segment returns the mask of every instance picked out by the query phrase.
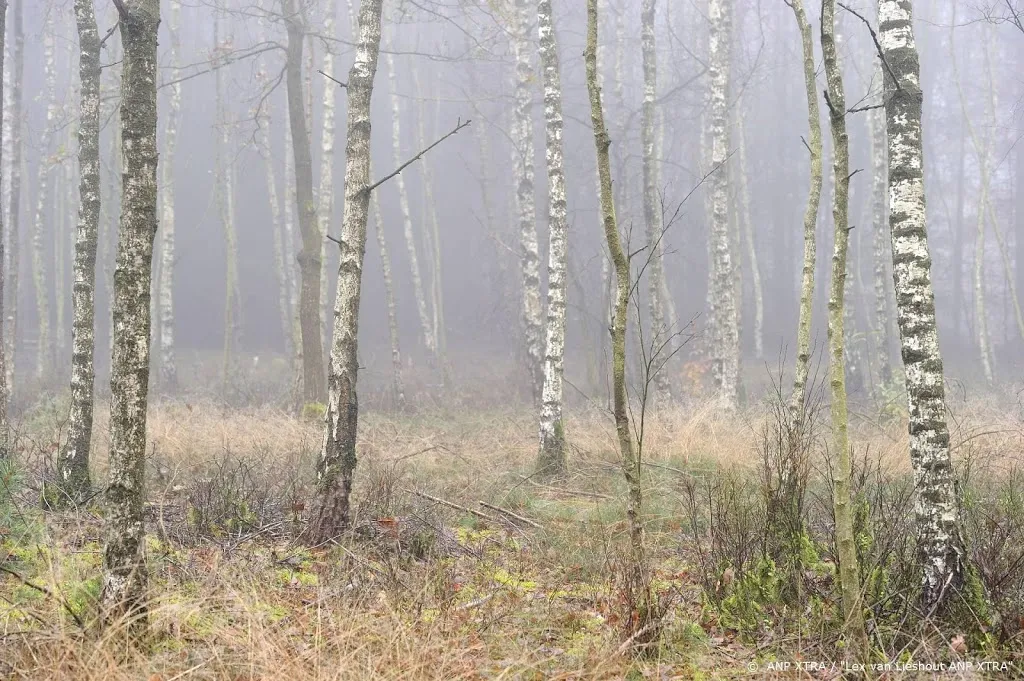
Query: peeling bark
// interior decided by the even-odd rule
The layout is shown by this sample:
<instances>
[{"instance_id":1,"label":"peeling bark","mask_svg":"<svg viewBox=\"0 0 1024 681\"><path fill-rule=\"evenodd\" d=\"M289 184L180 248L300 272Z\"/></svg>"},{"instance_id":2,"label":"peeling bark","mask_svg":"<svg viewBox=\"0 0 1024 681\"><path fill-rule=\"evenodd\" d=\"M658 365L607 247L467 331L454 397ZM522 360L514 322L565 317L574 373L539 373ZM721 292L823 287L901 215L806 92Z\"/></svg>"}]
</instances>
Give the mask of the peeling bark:
<instances>
[{"instance_id":1,"label":"peeling bark","mask_svg":"<svg viewBox=\"0 0 1024 681\"><path fill-rule=\"evenodd\" d=\"M359 12L356 54L347 80L348 110L344 210L333 330L325 429L317 470L317 508L312 535L314 542L321 543L339 535L349 525L349 501L356 464L356 447L358 408L356 389L358 366L358 327L363 265L370 198L371 138L371 98L380 47L382 0L362 0Z\"/></svg>"},{"instance_id":2,"label":"peeling bark","mask_svg":"<svg viewBox=\"0 0 1024 681\"><path fill-rule=\"evenodd\" d=\"M147 407L150 352L150 300L152 255L157 226L157 37L159 22L159 0L124 0L119 24L124 52L121 94L122 155L124 164L122 204L114 285L114 350L112 358L109 472L106 500L108 508L101 603L106 621L110 623L125 615L130 616L132 630L144 629L146 576L143 513Z\"/></svg>"},{"instance_id":3,"label":"peeling bark","mask_svg":"<svg viewBox=\"0 0 1024 681\"><path fill-rule=\"evenodd\" d=\"M97 246L101 201L99 141L100 67L100 40L92 0L76 0L74 8L79 38L80 105L78 139L78 157L80 173L78 223L76 233L74 265L71 391L71 404L68 425L68 439L57 457L57 493L45 495L59 506L82 503L87 497L91 487L89 467L93 419L95 328L94 304Z\"/></svg>"},{"instance_id":4,"label":"peeling bark","mask_svg":"<svg viewBox=\"0 0 1024 681\"><path fill-rule=\"evenodd\" d=\"M548 207L549 243L547 322L539 432L538 470L548 474L565 472L568 468L563 417L563 359L565 348L566 312L566 281L568 226L565 181L563 162L563 125L560 68L551 0L539 0L537 9L541 64L543 75L546 151L549 202Z\"/></svg>"},{"instance_id":5,"label":"peeling bark","mask_svg":"<svg viewBox=\"0 0 1024 681\"><path fill-rule=\"evenodd\" d=\"M516 0L514 12L515 18L512 41L516 67L514 121L511 135L515 158L516 205L518 214L520 242L520 259L522 290L522 314L527 366L534 403L539 404L542 398L543 370L542 316L539 265L539 250L536 223L534 177L534 152L531 83L533 79L533 71L530 58L531 46L526 0Z\"/></svg>"},{"instance_id":6,"label":"peeling bark","mask_svg":"<svg viewBox=\"0 0 1024 681\"><path fill-rule=\"evenodd\" d=\"M879 38L887 68L885 78L885 105L889 154L889 213L898 322L908 398L910 454L915 477L916 495L915 513L918 531L918 549L922 564L921 603L926 613L938 612L964 584L966 571L964 546L959 527L959 509L949 447L949 434L945 413L943 368L938 339L926 225L922 130L921 122L923 94L921 89L919 58L914 38L911 0L879 0L878 13Z\"/></svg>"},{"instance_id":7,"label":"peeling bark","mask_svg":"<svg viewBox=\"0 0 1024 681\"><path fill-rule=\"evenodd\" d=\"M731 412L739 406L739 344L737 310L735 291L735 272L729 226L729 174L726 166L730 150L727 102L730 78L729 74L732 33L732 0L709 0L710 35L709 40L709 74L711 79L709 108L711 145L711 200L712 222L711 226L712 266L711 296L713 327L712 346L714 379L721 408Z\"/></svg>"}]
</instances>

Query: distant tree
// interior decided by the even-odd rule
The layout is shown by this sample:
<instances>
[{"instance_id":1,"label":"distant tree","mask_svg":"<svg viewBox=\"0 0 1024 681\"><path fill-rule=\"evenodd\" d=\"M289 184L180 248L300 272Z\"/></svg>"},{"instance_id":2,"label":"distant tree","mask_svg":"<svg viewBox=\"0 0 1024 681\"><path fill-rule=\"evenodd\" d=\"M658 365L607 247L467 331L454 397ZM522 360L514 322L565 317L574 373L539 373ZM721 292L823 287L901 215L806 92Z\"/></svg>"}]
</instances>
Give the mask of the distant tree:
<instances>
[{"instance_id":1,"label":"distant tree","mask_svg":"<svg viewBox=\"0 0 1024 681\"><path fill-rule=\"evenodd\" d=\"M123 192L114 283L113 319L114 331L111 383L109 478L106 493L107 510L101 602L107 622L127 614L136 628L145 626L145 600L146 576L143 509L150 337L151 325L149 304L153 247L157 226L157 41L160 18L160 0L114 0L119 12L120 35L124 51L121 93L122 156L124 161Z\"/></svg>"},{"instance_id":2,"label":"distant tree","mask_svg":"<svg viewBox=\"0 0 1024 681\"><path fill-rule=\"evenodd\" d=\"M964 544L960 530L959 505L950 453L950 442L945 408L943 365L939 347L926 222L922 131L923 94L920 78L920 63L913 30L913 4L911 0L880 0L878 7L878 30L885 72L884 91L888 145L888 171L889 215L897 309L909 411L909 433L910 455L915 477L917 501L915 508L919 553L922 565L921 604L925 613L939 612L964 587L967 570Z\"/></svg>"},{"instance_id":3,"label":"distant tree","mask_svg":"<svg viewBox=\"0 0 1024 681\"><path fill-rule=\"evenodd\" d=\"M159 376L161 389L167 393L177 389L177 370L175 350L174 282L176 234L174 164L182 99L182 85L179 79L180 39L180 23L181 5L180 0L169 0L168 34L170 46L169 57L171 68L169 75L170 94L161 153L161 228L158 308L159 312Z\"/></svg>"},{"instance_id":4,"label":"distant tree","mask_svg":"<svg viewBox=\"0 0 1024 681\"><path fill-rule=\"evenodd\" d=\"M562 473L567 467L563 412L563 359L565 347L566 309L566 271L568 252L568 228L563 151L562 91L558 51L551 0L539 0L537 9L540 47L540 58L543 77L548 195L549 249L547 319L539 434L540 441L537 469L549 473Z\"/></svg>"},{"instance_id":5,"label":"distant tree","mask_svg":"<svg viewBox=\"0 0 1024 681\"><path fill-rule=\"evenodd\" d=\"M23 154L24 144L23 136L24 42L23 17L23 0L14 0L12 8L13 34L12 56L10 130L11 142L9 226L8 231L10 240L7 249L9 272L4 273L8 282L7 301L5 312L10 323L5 339L7 398L12 400L15 392L14 372L16 363L19 312L18 297L20 286L19 270L20 258L20 244Z\"/></svg>"},{"instance_id":6,"label":"distant tree","mask_svg":"<svg viewBox=\"0 0 1024 681\"><path fill-rule=\"evenodd\" d=\"M4 341L4 289L6 271L5 250L5 232L3 228L3 212L0 208L0 462L8 459L10 455L8 411L9 389L6 362L6 345ZM2 73L6 44L6 24L7 0L0 0L0 73ZM3 130L3 83L0 77L0 130ZM0 184L2 184L2 144L0 144Z\"/></svg>"}]
</instances>

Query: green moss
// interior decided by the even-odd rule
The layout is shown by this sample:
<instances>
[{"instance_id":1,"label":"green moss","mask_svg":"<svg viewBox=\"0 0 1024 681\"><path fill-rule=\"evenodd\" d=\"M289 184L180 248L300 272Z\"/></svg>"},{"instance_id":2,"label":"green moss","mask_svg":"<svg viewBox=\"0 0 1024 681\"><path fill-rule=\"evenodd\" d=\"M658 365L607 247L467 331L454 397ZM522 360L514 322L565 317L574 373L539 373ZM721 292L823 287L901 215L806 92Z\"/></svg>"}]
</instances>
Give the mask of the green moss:
<instances>
[{"instance_id":1,"label":"green moss","mask_svg":"<svg viewBox=\"0 0 1024 681\"><path fill-rule=\"evenodd\" d=\"M318 422L322 421L325 417L327 409L323 403L317 402L305 403L302 409L301 416L303 420Z\"/></svg>"}]
</instances>

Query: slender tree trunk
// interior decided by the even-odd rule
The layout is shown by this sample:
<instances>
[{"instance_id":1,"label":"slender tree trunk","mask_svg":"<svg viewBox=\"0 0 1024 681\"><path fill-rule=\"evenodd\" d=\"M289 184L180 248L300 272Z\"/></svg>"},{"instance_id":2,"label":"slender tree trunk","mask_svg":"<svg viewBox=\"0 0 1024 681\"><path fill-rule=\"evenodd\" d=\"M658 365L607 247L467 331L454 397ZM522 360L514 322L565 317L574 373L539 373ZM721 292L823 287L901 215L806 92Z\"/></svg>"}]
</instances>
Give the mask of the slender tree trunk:
<instances>
[{"instance_id":1,"label":"slender tree trunk","mask_svg":"<svg viewBox=\"0 0 1024 681\"><path fill-rule=\"evenodd\" d=\"M395 179L403 225L404 236L409 257L414 293L424 346L433 355L436 351L436 344L425 297L419 263L418 251L412 221L408 195L403 175L399 174ZM386 53L385 58L389 81L392 110L392 145L393 159L396 166L401 163L402 154L400 122L401 113L397 87L397 78L392 53Z\"/></svg>"},{"instance_id":2,"label":"slender tree trunk","mask_svg":"<svg viewBox=\"0 0 1024 681\"><path fill-rule=\"evenodd\" d=\"M10 282L7 314L10 324L6 337L5 350L7 397L9 403L15 399L15 376L18 334L20 276L19 278L21 213L23 166L23 128L24 44L23 17L23 0L13 0L12 18L13 46L12 52L13 66L11 77L11 154L10 203L9 208L10 222L8 229L10 239L7 249L9 256L9 271L6 278Z\"/></svg>"},{"instance_id":3,"label":"slender tree trunk","mask_svg":"<svg viewBox=\"0 0 1024 681\"><path fill-rule=\"evenodd\" d=\"M301 284L299 307L299 322L302 346L303 382L303 398L306 403L323 403L326 399L326 392L322 339L319 322L320 308L320 269L321 237L316 215L316 205L313 194L312 160L303 92L303 40L305 29L302 16L296 9L295 0L282 0L288 34L286 76L289 106L289 122L291 130L296 182L296 209L302 241L302 249L298 256Z\"/></svg>"},{"instance_id":4,"label":"slender tree trunk","mask_svg":"<svg viewBox=\"0 0 1024 681\"><path fill-rule=\"evenodd\" d=\"M32 240L32 266L38 321L36 377L41 380L50 367L52 360L50 329L50 306L49 293L51 280L47 272L46 261L46 244L50 237L46 233L47 215L54 217L51 204L50 187L50 175L55 165L50 150L53 127L57 118L56 79L54 60L54 36L50 30L43 33L44 71L44 95L47 101L45 122L40 133L39 146L42 155L38 165L36 206Z\"/></svg>"},{"instance_id":5,"label":"slender tree trunk","mask_svg":"<svg viewBox=\"0 0 1024 681\"><path fill-rule=\"evenodd\" d=\"M334 77L334 57L332 44L325 42L325 51L320 70L325 74L322 101L323 122L321 142L320 177L319 189L317 193L318 205L317 213L321 238L321 251L320 286L323 299L320 306L320 317L321 335L329 343L327 323L329 304L327 281L328 266L327 239L333 217L334 193L335 97L337 93L337 85L329 79ZM336 10L336 2L330 0L325 10L322 33L329 38L335 38Z\"/></svg>"},{"instance_id":6,"label":"slender tree trunk","mask_svg":"<svg viewBox=\"0 0 1024 681\"><path fill-rule=\"evenodd\" d=\"M389 252L384 227L383 218L380 210L378 194L373 191L371 199L375 222L376 234L380 256L385 293L385 300L387 308L389 335L392 359L392 386L396 406L400 409L404 409L406 405L406 400L402 369L397 313Z\"/></svg>"},{"instance_id":7,"label":"slender tree trunk","mask_svg":"<svg viewBox=\"0 0 1024 681\"><path fill-rule=\"evenodd\" d=\"M287 282L290 315L289 324L292 343L295 379L295 399L300 409L303 390L303 350L299 308L299 269L296 253L295 221L296 201L296 180L294 168L294 155L286 153L284 162L285 204L283 211L283 229L282 238L283 244L284 272ZM290 115L286 107L285 148L292 149Z\"/></svg>"},{"instance_id":8,"label":"slender tree trunk","mask_svg":"<svg viewBox=\"0 0 1024 681\"><path fill-rule=\"evenodd\" d=\"M341 253L334 318L326 424L317 470L318 509L313 530L313 542L321 543L336 536L349 524L349 500L356 464L356 444L358 413L356 389L358 365L358 323L366 232L370 198L371 136L371 98L380 45L382 0L362 0L359 13L356 55L347 80L348 110L344 210Z\"/></svg>"},{"instance_id":9,"label":"slender tree trunk","mask_svg":"<svg viewBox=\"0 0 1024 681\"><path fill-rule=\"evenodd\" d=\"M884 97L889 148L888 188L895 291L910 417L909 424L910 456L915 475L917 501L915 508L918 530L918 548L923 567L921 601L926 614L940 610L964 585L966 570L964 546L959 527L959 507L949 447L949 434L945 414L943 368L939 347L934 300L930 274L931 261L927 242L921 118L923 95L920 85L920 64L913 31L911 0L879 0L879 35L886 68Z\"/></svg>"},{"instance_id":10,"label":"slender tree trunk","mask_svg":"<svg viewBox=\"0 0 1024 681\"><path fill-rule=\"evenodd\" d=\"M828 313L828 335L830 350L831 407L836 461L833 496L836 526L835 530L847 643L847 658L862 663L869 649L863 616L850 482L852 472L849 440L845 368L844 301L848 268L847 258L849 237L849 144L846 126L846 105L842 73L835 35L835 14L836 0L825 0L822 6L821 43L828 88L826 93L832 137L834 202L833 207L834 245Z\"/></svg>"},{"instance_id":11,"label":"slender tree trunk","mask_svg":"<svg viewBox=\"0 0 1024 681\"><path fill-rule=\"evenodd\" d=\"M647 267L651 342L655 347L665 342L669 333L665 321L665 301L661 298L664 291L664 226L659 194L659 175L655 157L657 116L656 107L657 85L657 59L655 37L656 0L644 0L641 4L641 45L643 68L643 99L641 117L641 131L644 220L645 224L649 263ZM668 372L659 371L654 374L654 395L656 404L665 405L671 400Z\"/></svg>"},{"instance_id":12,"label":"slender tree trunk","mask_svg":"<svg viewBox=\"0 0 1024 681\"><path fill-rule=\"evenodd\" d=\"M753 333L756 359L761 360L764 355L763 329L764 323L764 312L762 280L758 259L751 214L748 176L750 169L748 165L746 137L746 128L741 96L736 104L738 112L737 127L739 138L737 166L737 173L740 211L738 217L741 228L741 236L746 252L750 270L754 315Z\"/></svg>"},{"instance_id":13,"label":"slender tree trunk","mask_svg":"<svg viewBox=\"0 0 1024 681\"><path fill-rule=\"evenodd\" d=\"M10 453L8 410L9 392L9 387L7 371L6 346L4 339L4 326L6 320L4 316L4 290L6 269L5 254L5 248L6 236L3 227L3 212L0 208L0 462L9 459ZM0 0L0 74L3 73L4 58L6 53L6 24L7 0ZM4 92L3 79L0 77L0 130L4 130ZM3 162L2 155L4 145L0 144L0 187L3 183L2 178Z\"/></svg>"},{"instance_id":14,"label":"slender tree trunk","mask_svg":"<svg viewBox=\"0 0 1024 681\"><path fill-rule=\"evenodd\" d=\"M739 397L739 349L738 326L735 291L735 273L729 224L729 174L726 166L730 152L730 141L727 104L732 33L732 0L709 0L710 37L709 58L709 72L711 80L709 109L711 141L711 193L712 214L711 239L713 253L711 291L713 326L713 370L721 407L726 410L736 410Z\"/></svg>"},{"instance_id":15,"label":"slender tree trunk","mask_svg":"<svg viewBox=\"0 0 1024 681\"><path fill-rule=\"evenodd\" d=\"M530 59L529 20L526 0L516 0L513 45L516 67L514 122L512 133L512 141L516 158L515 168L517 208L519 222L523 323L527 364L534 403L539 405L542 398L543 374L542 319L539 265L539 250L536 225L534 177L534 155L532 105L532 84L534 75Z\"/></svg>"},{"instance_id":16,"label":"slender tree trunk","mask_svg":"<svg viewBox=\"0 0 1024 681\"><path fill-rule=\"evenodd\" d=\"M176 150L178 121L180 116L182 87L177 81L180 73L178 66L180 51L180 40L179 33L181 0L170 0L168 31L170 42L170 94L161 165L161 220L159 308L160 385L165 394L177 390L177 375L175 351L174 284L175 254L175 210L174 155Z\"/></svg>"},{"instance_id":17,"label":"slender tree trunk","mask_svg":"<svg viewBox=\"0 0 1024 681\"><path fill-rule=\"evenodd\" d=\"M804 244L797 338L797 351L793 394L790 402L791 416L794 426L800 422L810 363L810 333L813 308L817 221L823 181L822 156L822 139L819 104L817 97L816 76L812 30L805 11L802 0L792 0L791 5L801 35L805 86L808 109L810 168L809 194L804 216L803 240Z\"/></svg>"},{"instance_id":18,"label":"slender tree trunk","mask_svg":"<svg viewBox=\"0 0 1024 681\"><path fill-rule=\"evenodd\" d=\"M880 382L887 387L892 381L890 350L892 344L892 323L889 304L889 265L888 242L887 151L884 109L876 109L869 112L872 184L871 191L873 250L873 283L875 304L876 348ZM960 268L958 255L954 258L958 272ZM877 69L878 78L882 79L880 63Z\"/></svg>"},{"instance_id":19,"label":"slender tree trunk","mask_svg":"<svg viewBox=\"0 0 1024 681\"><path fill-rule=\"evenodd\" d=\"M112 360L109 475L106 497L108 508L103 581L101 600L108 623L125 614L133 618L132 630L145 628L145 598L146 578L143 509L149 363L151 263L154 240L157 229L157 36L160 17L159 0L121 0L120 28L124 54L121 96L121 113L124 166L123 193L114 294L114 352Z\"/></svg>"},{"instance_id":20,"label":"slender tree trunk","mask_svg":"<svg viewBox=\"0 0 1024 681\"><path fill-rule=\"evenodd\" d=\"M78 223L76 233L74 265L71 389L71 405L68 424L68 438L57 460L58 489L46 497L59 506L82 503L88 495L91 487L89 467L93 419L95 328L94 304L98 231L101 205L100 163L99 150L100 56L101 45L92 0L76 0L74 6L79 39L79 54L80 102L78 140L78 156L80 177Z\"/></svg>"},{"instance_id":21,"label":"slender tree trunk","mask_svg":"<svg viewBox=\"0 0 1024 681\"><path fill-rule=\"evenodd\" d=\"M539 0L537 8L541 66L543 75L548 195L549 250L547 320L542 401L540 412L538 470L548 473L561 473L567 470L566 446L563 419L563 360L565 345L566 317L566 281L568 224L563 156L563 127L560 67L551 0Z\"/></svg>"},{"instance_id":22,"label":"slender tree trunk","mask_svg":"<svg viewBox=\"0 0 1024 681\"><path fill-rule=\"evenodd\" d=\"M588 26L585 53L586 75L598 163L601 217L605 237L615 269L617 286L614 323L611 330L612 340L612 356L613 410L624 475L628 486L627 514L630 532L631 561L637 586L642 587L647 583L643 542L642 509L642 492L640 476L640 462L635 454L628 412L628 399L626 389L626 345L630 283L630 271L629 262L621 244L612 195L612 176L609 150L611 141L606 129L601 100L601 89L597 81L598 66L597 59L598 31L597 0L587 0Z\"/></svg>"},{"instance_id":23,"label":"slender tree trunk","mask_svg":"<svg viewBox=\"0 0 1024 681\"><path fill-rule=\"evenodd\" d=\"M217 67L215 73L215 105L218 131L215 156L216 178L214 193L225 244L225 285L222 369L222 394L226 398L231 378L239 331L240 297L237 262L237 237L235 224L234 189L234 169L230 160L231 124L225 99L226 64L222 61L226 52L225 43L220 34L220 12L214 12L214 61Z\"/></svg>"}]
</instances>

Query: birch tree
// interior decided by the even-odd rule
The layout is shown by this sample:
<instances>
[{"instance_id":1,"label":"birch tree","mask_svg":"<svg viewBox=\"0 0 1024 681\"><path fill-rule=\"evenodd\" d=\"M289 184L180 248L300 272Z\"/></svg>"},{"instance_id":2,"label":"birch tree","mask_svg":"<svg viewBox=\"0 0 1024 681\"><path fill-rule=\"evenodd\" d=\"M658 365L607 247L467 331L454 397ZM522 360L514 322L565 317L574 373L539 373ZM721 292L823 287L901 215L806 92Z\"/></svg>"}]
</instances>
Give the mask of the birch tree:
<instances>
[{"instance_id":1,"label":"birch tree","mask_svg":"<svg viewBox=\"0 0 1024 681\"><path fill-rule=\"evenodd\" d=\"M641 43L643 78L643 100L641 114L641 125L643 208L647 245L650 250L648 269L648 298L652 338L655 343L665 342L668 334L665 318L665 302L662 297L664 289L663 228L662 214L659 198L659 176L655 159L657 115L656 108L657 84L657 59L655 33L656 0L643 0L641 4ZM665 404L671 399L668 372L659 370L654 377L655 388L654 395L656 404Z\"/></svg>"},{"instance_id":2,"label":"birch tree","mask_svg":"<svg viewBox=\"0 0 1024 681\"><path fill-rule=\"evenodd\" d=\"M16 363L19 310L18 299L19 289L21 208L23 169L23 120L24 55L23 0L14 0L12 9L13 35L11 86L11 144L9 225L8 232L10 241L7 245L9 268L6 278L9 283L9 303L5 311L10 322L6 335L5 358L6 367L7 399L13 399L15 384L13 379Z\"/></svg>"},{"instance_id":3,"label":"birch tree","mask_svg":"<svg viewBox=\"0 0 1024 681\"><path fill-rule=\"evenodd\" d=\"M922 128L923 93L920 82L920 62L914 37L912 0L880 0L878 6L879 37L885 70L884 95L887 128L889 215L898 323L908 400L910 455L915 477L918 548L922 564L921 603L926 614L938 611L964 586L966 571L964 546L959 527L959 512L945 409L943 367L939 346L926 223Z\"/></svg>"},{"instance_id":4,"label":"birch tree","mask_svg":"<svg viewBox=\"0 0 1024 681\"><path fill-rule=\"evenodd\" d=\"M847 408L844 316L849 238L849 143L846 125L846 104L842 73L836 41L835 14L836 0L826 0L822 3L821 42L827 85L826 96L832 137L833 177L833 208L834 244L828 312L828 333L830 361L831 410L835 452L837 459L833 495L835 514L835 527L840 583L849 658L860 662L869 649L863 616L850 484L851 466Z\"/></svg>"},{"instance_id":5,"label":"birch tree","mask_svg":"<svg viewBox=\"0 0 1024 681\"><path fill-rule=\"evenodd\" d=\"M6 267L5 254L6 237L3 225L3 212L0 208L0 461L6 461L10 456L8 411L9 387L7 372L6 345L4 339L4 328L5 324L4 309L4 295ZM7 0L0 0L0 74L3 74L6 49L6 34ZM4 130L4 89L2 76L0 79L0 130ZM0 187L3 183L2 179L3 161L2 157L3 145L0 143Z\"/></svg>"},{"instance_id":6,"label":"birch tree","mask_svg":"<svg viewBox=\"0 0 1024 681\"><path fill-rule=\"evenodd\" d=\"M566 449L563 418L563 359L565 344L566 316L566 277L568 228L565 179L563 165L563 125L560 69L551 0L539 0L537 9L541 67L543 76L548 192L549 255L548 278L547 323L541 410L540 415L538 469L548 473L559 473L567 470Z\"/></svg>"},{"instance_id":7,"label":"birch tree","mask_svg":"<svg viewBox=\"0 0 1024 681\"><path fill-rule=\"evenodd\" d=\"M170 46L170 92L162 152L161 175L161 229L160 256L159 314L160 384L165 393L177 389L177 372L175 352L174 282L176 234L174 168L174 159L177 143L177 128L180 116L182 97L182 86L179 81L180 33L181 0L170 0L168 30Z\"/></svg>"},{"instance_id":8,"label":"birch tree","mask_svg":"<svg viewBox=\"0 0 1024 681\"><path fill-rule=\"evenodd\" d=\"M287 32L286 81L290 127L295 176L295 203L302 243L302 248L298 256L300 283L298 311L301 340L303 397L306 403L324 403L326 392L322 339L320 331L320 269L321 237L316 215L317 208L313 194L312 159L303 90L303 47L305 31L304 19L294 0L281 0Z\"/></svg>"},{"instance_id":9,"label":"birch tree","mask_svg":"<svg viewBox=\"0 0 1024 681\"><path fill-rule=\"evenodd\" d=\"M383 219L380 208L378 194L374 192L371 198L373 211L375 219L375 228L382 271L387 312L389 334L392 362L392 387L394 394L396 406L402 410L406 405L406 400L403 376L397 313L392 275L390 255L385 232Z\"/></svg>"},{"instance_id":10,"label":"birch tree","mask_svg":"<svg viewBox=\"0 0 1024 681\"><path fill-rule=\"evenodd\" d=\"M362 0L359 12L356 54L347 79L348 112L345 178L345 193L336 302L334 313L326 423L317 469L317 514L314 520L313 541L319 543L337 536L349 523L349 500L356 463L356 442L358 415L356 388L358 365L358 321L370 195L371 141L371 98L380 47L382 0Z\"/></svg>"},{"instance_id":11,"label":"birch tree","mask_svg":"<svg viewBox=\"0 0 1024 681\"><path fill-rule=\"evenodd\" d=\"M46 232L46 222L48 214L53 217L50 192L50 178L54 165L51 147L52 133L57 117L57 104L54 36L52 29L43 32L44 95L46 102L46 118L39 137L39 146L42 156L38 165L36 192L36 205L33 224L31 260L38 321L36 368L36 378L42 378L51 363L50 313L49 294L51 281L46 264L46 246L48 239Z\"/></svg>"},{"instance_id":12,"label":"birch tree","mask_svg":"<svg viewBox=\"0 0 1024 681\"><path fill-rule=\"evenodd\" d=\"M146 576L143 513L147 406L149 367L150 311L149 302L153 245L157 227L157 36L160 17L160 0L114 0L120 15L119 27L124 53L121 93L122 152L124 165L123 190L113 302L114 340L111 375L109 478L105 496L108 507L101 602L108 622L124 615L134 616L135 626L144 626Z\"/></svg>"},{"instance_id":13,"label":"birch tree","mask_svg":"<svg viewBox=\"0 0 1024 681\"><path fill-rule=\"evenodd\" d=\"M795 374L792 398L790 404L792 422L795 426L799 421L804 402L804 395L810 367L810 332L812 318L816 261L816 239L817 219L823 183L822 152L822 139L819 102L817 97L816 76L812 30L802 0L789 0L801 37L804 76L808 115L808 148L810 156L810 175L808 199L803 222L803 258L797 334L797 348Z\"/></svg>"},{"instance_id":14,"label":"birch tree","mask_svg":"<svg viewBox=\"0 0 1024 681\"><path fill-rule=\"evenodd\" d=\"M74 8L79 39L80 106L78 136L79 188L79 205L75 244L74 267L71 390L71 404L68 422L68 438L59 454L57 462L58 489L49 498L58 505L77 504L84 501L90 490L89 460L93 421L95 326L94 304L97 245L101 203L99 140L100 70L100 55L101 45L92 0L75 0Z\"/></svg>"},{"instance_id":15,"label":"birch tree","mask_svg":"<svg viewBox=\"0 0 1024 681\"><path fill-rule=\"evenodd\" d=\"M710 289L713 325L712 348L714 376L721 408L734 411L738 407L739 389L739 343L735 294L733 257L731 245L729 222L729 185L726 165L730 151L727 103L729 84L730 58L732 34L732 0L710 0L708 13L710 22L709 53L710 95L709 107L711 146L711 220L712 276Z\"/></svg>"},{"instance_id":16,"label":"birch tree","mask_svg":"<svg viewBox=\"0 0 1024 681\"><path fill-rule=\"evenodd\" d=\"M520 242L520 260L522 291L522 314L527 366L531 381L531 389L535 403L540 403L543 381L541 299L539 265L539 251L536 225L534 175L534 152L531 85L533 73L530 57L529 23L526 0L515 0L512 38L515 63L514 121L512 131L512 141L515 157L516 206L518 214Z\"/></svg>"},{"instance_id":17,"label":"birch tree","mask_svg":"<svg viewBox=\"0 0 1024 681\"><path fill-rule=\"evenodd\" d=\"M881 386L888 386L892 381L892 372L890 356L892 320L889 311L889 270L887 208L886 183L887 159L885 114L882 108L867 111L871 154L871 206L873 279L876 337L875 344ZM881 82L882 76L880 63L876 75Z\"/></svg>"},{"instance_id":18,"label":"birch tree","mask_svg":"<svg viewBox=\"0 0 1024 681\"><path fill-rule=\"evenodd\" d=\"M327 312L329 301L326 294L328 263L326 248L328 241L324 236L328 233L333 216L334 200L334 150L335 128L335 98L337 87L330 80L334 73L334 60L333 47L329 41L325 41L325 50L320 71L326 76L322 99L323 119L321 141L320 180L317 195L318 202L317 213L319 224L321 252L320 283L322 300L320 308L320 323L322 337L327 338ZM324 35L329 39L335 38L336 2L330 0L325 11L322 29Z\"/></svg>"}]
</instances>

